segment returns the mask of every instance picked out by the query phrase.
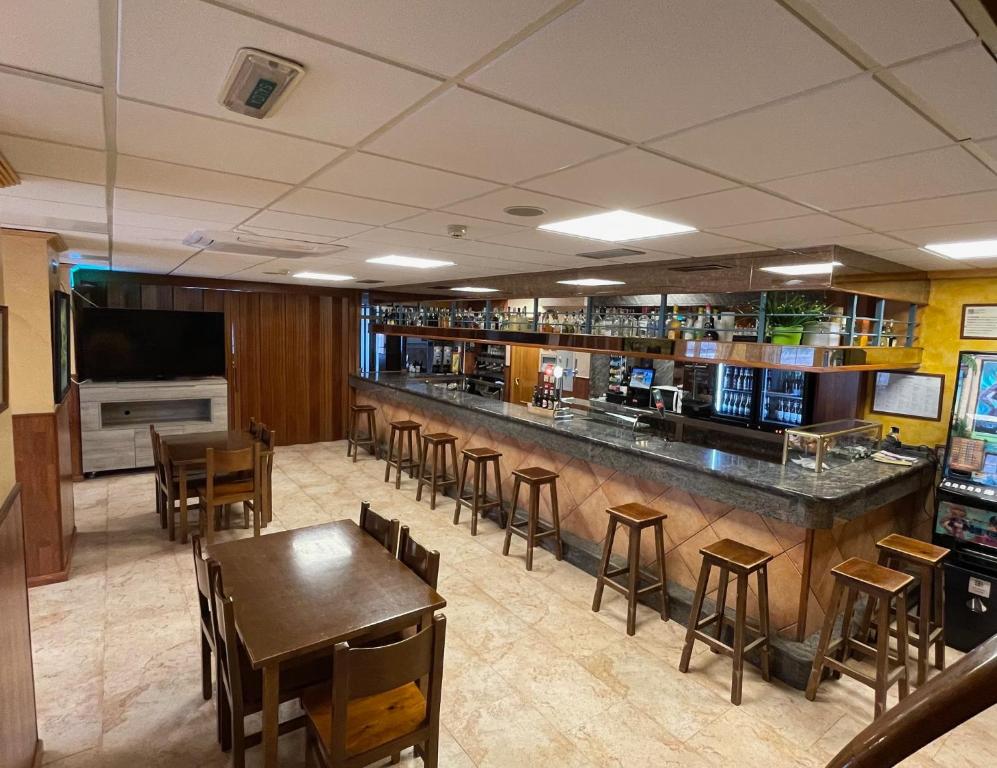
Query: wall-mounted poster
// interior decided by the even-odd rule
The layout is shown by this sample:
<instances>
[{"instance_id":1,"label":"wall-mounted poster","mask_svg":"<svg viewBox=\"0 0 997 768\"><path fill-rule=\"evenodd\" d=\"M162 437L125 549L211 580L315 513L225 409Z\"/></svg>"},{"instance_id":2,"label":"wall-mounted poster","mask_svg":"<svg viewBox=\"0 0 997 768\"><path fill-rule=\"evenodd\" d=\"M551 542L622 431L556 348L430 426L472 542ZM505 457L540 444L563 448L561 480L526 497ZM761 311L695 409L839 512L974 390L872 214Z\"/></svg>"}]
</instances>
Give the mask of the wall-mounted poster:
<instances>
[{"instance_id":1,"label":"wall-mounted poster","mask_svg":"<svg viewBox=\"0 0 997 768\"><path fill-rule=\"evenodd\" d=\"M968 304L963 306L963 310L960 334L960 339L997 339L997 304Z\"/></svg>"},{"instance_id":2,"label":"wall-mounted poster","mask_svg":"<svg viewBox=\"0 0 997 768\"><path fill-rule=\"evenodd\" d=\"M6 410L9 405L9 393L8 384L9 380L8 357L8 308L5 306L0 306L0 412Z\"/></svg>"},{"instance_id":3,"label":"wall-mounted poster","mask_svg":"<svg viewBox=\"0 0 997 768\"><path fill-rule=\"evenodd\" d=\"M929 420L939 420L941 416L942 398L945 378L943 374L922 374L882 371L875 374L874 390L872 412Z\"/></svg>"},{"instance_id":4,"label":"wall-mounted poster","mask_svg":"<svg viewBox=\"0 0 997 768\"><path fill-rule=\"evenodd\" d=\"M52 329L54 398L56 403L61 403L68 392L70 384L70 297L66 292L57 291L52 294Z\"/></svg>"}]
</instances>

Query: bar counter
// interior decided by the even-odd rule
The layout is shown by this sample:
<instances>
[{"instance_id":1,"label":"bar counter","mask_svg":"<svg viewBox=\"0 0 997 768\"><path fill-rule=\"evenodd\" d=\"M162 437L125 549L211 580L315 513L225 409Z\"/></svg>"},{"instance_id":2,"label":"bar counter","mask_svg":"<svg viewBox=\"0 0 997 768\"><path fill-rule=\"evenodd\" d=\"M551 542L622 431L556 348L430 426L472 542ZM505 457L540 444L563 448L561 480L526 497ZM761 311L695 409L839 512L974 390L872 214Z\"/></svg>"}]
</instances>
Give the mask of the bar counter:
<instances>
[{"instance_id":1,"label":"bar counter","mask_svg":"<svg viewBox=\"0 0 997 768\"><path fill-rule=\"evenodd\" d=\"M446 431L458 436L458 448L488 446L502 452L503 488L507 502L511 495L511 469L539 465L559 472L560 518L571 562L593 572L606 532L606 507L635 500L665 510L666 552L670 597L687 606L699 569L699 548L721 538L733 538L773 554L769 569L771 626L785 639L802 640L819 630L831 592L830 568L853 555L875 560L875 541L893 531L926 538L930 532L929 499L934 467L925 459L908 468L865 460L819 474L796 467L645 435L578 416L557 422L522 407L446 388L446 377L395 373L350 376L357 403L376 405L379 439L384 445L389 421L408 418L422 423L424 431ZM654 559L653 546L647 541L641 559L649 563ZM624 556L627 542L618 540L615 551Z\"/></svg>"}]
</instances>

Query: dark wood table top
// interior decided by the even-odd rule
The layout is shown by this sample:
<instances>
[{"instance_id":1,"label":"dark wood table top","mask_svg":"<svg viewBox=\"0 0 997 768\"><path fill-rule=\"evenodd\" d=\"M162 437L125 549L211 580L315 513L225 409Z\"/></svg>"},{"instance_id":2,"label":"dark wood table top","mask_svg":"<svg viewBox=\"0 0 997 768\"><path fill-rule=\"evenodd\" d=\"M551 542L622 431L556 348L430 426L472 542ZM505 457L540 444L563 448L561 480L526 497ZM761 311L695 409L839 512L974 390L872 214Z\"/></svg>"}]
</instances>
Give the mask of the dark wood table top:
<instances>
[{"instance_id":1,"label":"dark wood table top","mask_svg":"<svg viewBox=\"0 0 997 768\"><path fill-rule=\"evenodd\" d=\"M249 432L241 430L221 430L205 432L174 435L162 435L162 443L167 446L171 463L176 466L206 463L206 452L209 447L219 450L237 450L252 447L254 439Z\"/></svg>"},{"instance_id":2,"label":"dark wood table top","mask_svg":"<svg viewBox=\"0 0 997 768\"><path fill-rule=\"evenodd\" d=\"M254 668L305 655L386 627L389 631L415 623L422 614L444 608L446 601L350 520L339 521L213 545L208 555L220 564L226 592L234 597L236 625Z\"/></svg>"}]
</instances>

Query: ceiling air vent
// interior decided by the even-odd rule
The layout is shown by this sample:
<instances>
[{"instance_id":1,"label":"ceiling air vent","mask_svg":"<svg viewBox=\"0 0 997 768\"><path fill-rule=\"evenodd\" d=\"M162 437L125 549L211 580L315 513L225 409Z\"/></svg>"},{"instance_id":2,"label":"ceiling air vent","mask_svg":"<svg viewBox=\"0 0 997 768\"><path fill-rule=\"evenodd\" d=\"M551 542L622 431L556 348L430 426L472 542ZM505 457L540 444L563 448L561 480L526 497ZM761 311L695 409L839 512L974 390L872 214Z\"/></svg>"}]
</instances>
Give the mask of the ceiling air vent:
<instances>
[{"instance_id":1,"label":"ceiling air vent","mask_svg":"<svg viewBox=\"0 0 997 768\"><path fill-rule=\"evenodd\" d=\"M17 173L2 154L0 152L0 188L15 186L21 183L21 180Z\"/></svg>"},{"instance_id":2,"label":"ceiling air vent","mask_svg":"<svg viewBox=\"0 0 997 768\"><path fill-rule=\"evenodd\" d=\"M643 255L647 252L629 248L622 247L600 251L578 253L577 256L594 260L601 260L634 256Z\"/></svg>"},{"instance_id":3,"label":"ceiling air vent","mask_svg":"<svg viewBox=\"0 0 997 768\"><path fill-rule=\"evenodd\" d=\"M732 267L729 265L712 263L710 264L679 266L666 268L670 271L686 273L690 273L716 271L726 270Z\"/></svg>"},{"instance_id":4,"label":"ceiling air vent","mask_svg":"<svg viewBox=\"0 0 997 768\"><path fill-rule=\"evenodd\" d=\"M364 284L368 285L379 284L386 282L384 280L371 279L355 280L356 284Z\"/></svg>"},{"instance_id":5,"label":"ceiling air vent","mask_svg":"<svg viewBox=\"0 0 997 768\"><path fill-rule=\"evenodd\" d=\"M292 259L326 255L346 250L346 246L325 243L232 232L194 231L183 240L184 245L210 251L275 258Z\"/></svg>"}]
</instances>

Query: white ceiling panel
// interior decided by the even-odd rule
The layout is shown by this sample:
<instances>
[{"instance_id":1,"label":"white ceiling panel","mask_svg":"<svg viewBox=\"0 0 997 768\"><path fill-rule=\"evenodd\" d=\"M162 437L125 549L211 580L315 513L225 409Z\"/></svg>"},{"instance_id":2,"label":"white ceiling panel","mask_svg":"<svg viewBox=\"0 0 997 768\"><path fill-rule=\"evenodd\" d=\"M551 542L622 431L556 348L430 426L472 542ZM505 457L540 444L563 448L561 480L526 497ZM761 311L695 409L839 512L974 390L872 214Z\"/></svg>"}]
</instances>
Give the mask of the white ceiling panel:
<instances>
[{"instance_id":1,"label":"white ceiling panel","mask_svg":"<svg viewBox=\"0 0 997 768\"><path fill-rule=\"evenodd\" d=\"M186 198L125 189L116 189L114 199L115 210L155 214L192 219L208 220L233 225L241 222L255 214L257 209L253 208Z\"/></svg>"},{"instance_id":2,"label":"white ceiling panel","mask_svg":"<svg viewBox=\"0 0 997 768\"><path fill-rule=\"evenodd\" d=\"M974 35L953 3L947 0L808 0L826 19L860 46L863 50L882 64L889 64L971 39Z\"/></svg>"},{"instance_id":3,"label":"white ceiling panel","mask_svg":"<svg viewBox=\"0 0 997 768\"><path fill-rule=\"evenodd\" d=\"M350 236L371 229L368 225L310 216L306 216L278 211L267 210L259 213L246 223L245 227L259 227L286 231L286 232L337 238Z\"/></svg>"},{"instance_id":4,"label":"white ceiling panel","mask_svg":"<svg viewBox=\"0 0 997 768\"><path fill-rule=\"evenodd\" d=\"M832 243L838 236L864 234L866 231L860 227L819 214L805 216L788 219L739 225L731 227L718 228L716 232L720 234L764 244L773 247L801 247Z\"/></svg>"},{"instance_id":5,"label":"white ceiling panel","mask_svg":"<svg viewBox=\"0 0 997 768\"><path fill-rule=\"evenodd\" d=\"M682 255L688 257L702 257L758 251L767 247L760 244L750 242L740 239L702 232L695 232L642 240L620 244L641 250L648 249Z\"/></svg>"},{"instance_id":6,"label":"white ceiling panel","mask_svg":"<svg viewBox=\"0 0 997 768\"><path fill-rule=\"evenodd\" d=\"M0 132L16 134L34 138L99 149L105 146L103 123L103 100L101 94L92 90L60 85L47 81L0 72Z\"/></svg>"},{"instance_id":7,"label":"white ceiling panel","mask_svg":"<svg viewBox=\"0 0 997 768\"><path fill-rule=\"evenodd\" d=\"M742 187L678 200L643 208L640 212L647 215L656 216L702 229L798 216L812 212L807 208L751 188Z\"/></svg>"},{"instance_id":8,"label":"white ceiling panel","mask_svg":"<svg viewBox=\"0 0 997 768\"><path fill-rule=\"evenodd\" d=\"M354 247L363 247L372 250L379 250L384 254L395 253L406 256L410 250L421 249L430 250L448 245L452 239L446 236L434 235L417 232L381 227L371 228L359 234L344 238L337 243Z\"/></svg>"},{"instance_id":9,"label":"white ceiling panel","mask_svg":"<svg viewBox=\"0 0 997 768\"><path fill-rule=\"evenodd\" d=\"M241 254L229 254L211 251L203 251L191 257L175 269L174 274L186 276L213 277L222 277L261 264L272 261L269 257L252 256Z\"/></svg>"},{"instance_id":10,"label":"white ceiling panel","mask_svg":"<svg viewBox=\"0 0 997 768\"><path fill-rule=\"evenodd\" d=\"M137 248L144 249L144 252L172 251L181 252L188 255L199 249L183 245L182 240L187 233L181 233L176 229L160 229L126 224L121 221L124 217L115 217L114 221L113 234L116 255L119 247Z\"/></svg>"},{"instance_id":11,"label":"white ceiling panel","mask_svg":"<svg viewBox=\"0 0 997 768\"><path fill-rule=\"evenodd\" d=\"M258 208L265 206L290 189L289 185L242 176L238 176L125 155L118 155L116 168L115 183L117 187L161 194L247 206Z\"/></svg>"},{"instance_id":12,"label":"white ceiling panel","mask_svg":"<svg viewBox=\"0 0 997 768\"><path fill-rule=\"evenodd\" d=\"M103 208L106 202L105 191L103 185L89 184L52 178L21 175L21 183L16 186L0 189L0 196L25 198L34 200L76 204Z\"/></svg>"},{"instance_id":13,"label":"white ceiling panel","mask_svg":"<svg viewBox=\"0 0 997 768\"><path fill-rule=\"evenodd\" d=\"M442 212L427 212L409 219L394 223L391 228L423 233L433 235L447 235L447 225L454 224L463 224L467 226L467 238L474 240L490 239L494 236L521 231L524 227L511 225L494 221L473 218L465 215L458 215Z\"/></svg>"},{"instance_id":14,"label":"white ceiling panel","mask_svg":"<svg viewBox=\"0 0 997 768\"><path fill-rule=\"evenodd\" d=\"M797 200L829 210L888 203L997 188L997 176L961 147L954 145L938 149L764 183L765 187Z\"/></svg>"},{"instance_id":15,"label":"white ceiling panel","mask_svg":"<svg viewBox=\"0 0 997 768\"><path fill-rule=\"evenodd\" d=\"M72 232L62 232L62 236L67 246L67 251L62 255L61 260L82 264L96 259L88 259L87 256L100 257L106 257L108 252L108 239L106 235Z\"/></svg>"},{"instance_id":16,"label":"white ceiling panel","mask_svg":"<svg viewBox=\"0 0 997 768\"><path fill-rule=\"evenodd\" d=\"M437 208L462 199L487 192L497 188L495 184L450 173L364 153L353 153L309 181L308 186L332 191L429 208Z\"/></svg>"},{"instance_id":17,"label":"white ceiling panel","mask_svg":"<svg viewBox=\"0 0 997 768\"><path fill-rule=\"evenodd\" d=\"M550 222L598 213L603 209L569 200L519 188L506 188L447 207L447 211L523 226L533 227ZM511 206L533 206L541 208L547 212L542 215L533 217L514 216L505 213L504 209Z\"/></svg>"},{"instance_id":18,"label":"white ceiling panel","mask_svg":"<svg viewBox=\"0 0 997 768\"><path fill-rule=\"evenodd\" d=\"M807 173L940 146L950 143L947 137L869 77L860 77L795 98L731 117L676 135L655 144L670 154L748 181L757 181Z\"/></svg>"},{"instance_id":19,"label":"white ceiling panel","mask_svg":"<svg viewBox=\"0 0 997 768\"><path fill-rule=\"evenodd\" d=\"M909 248L883 252L876 256L916 269L927 270L956 270L974 268L974 263L970 261L960 261L929 253L917 248Z\"/></svg>"},{"instance_id":20,"label":"white ceiling panel","mask_svg":"<svg viewBox=\"0 0 997 768\"><path fill-rule=\"evenodd\" d=\"M898 78L929 105L938 111L947 127L956 132L957 139L984 138L997 134L997 63L980 42L931 56L890 70Z\"/></svg>"},{"instance_id":21,"label":"white ceiling panel","mask_svg":"<svg viewBox=\"0 0 997 768\"><path fill-rule=\"evenodd\" d=\"M494 236L485 238L490 242L521 248L525 248L572 256L578 253L596 251L631 245L623 243L610 243L606 241L591 239L534 229L525 229L515 233Z\"/></svg>"},{"instance_id":22,"label":"white ceiling panel","mask_svg":"<svg viewBox=\"0 0 997 768\"><path fill-rule=\"evenodd\" d=\"M619 153L604 157L524 183L531 188L612 208L624 208L637 207L732 187L735 183L639 149L631 148Z\"/></svg>"},{"instance_id":23,"label":"white ceiling panel","mask_svg":"<svg viewBox=\"0 0 997 768\"><path fill-rule=\"evenodd\" d=\"M993 162L991 166L997 168L997 137L986 141L977 142L978 146L989 155Z\"/></svg>"},{"instance_id":24,"label":"white ceiling panel","mask_svg":"<svg viewBox=\"0 0 997 768\"><path fill-rule=\"evenodd\" d=\"M407 206L336 193L310 189L299 189L292 192L272 205L271 209L287 212L373 225L381 225L420 213L421 209Z\"/></svg>"},{"instance_id":25,"label":"white ceiling panel","mask_svg":"<svg viewBox=\"0 0 997 768\"><path fill-rule=\"evenodd\" d=\"M0 26L0 63L19 68L81 82L100 85L101 80L98 0L3 0L3 22Z\"/></svg>"},{"instance_id":26,"label":"white ceiling panel","mask_svg":"<svg viewBox=\"0 0 997 768\"><path fill-rule=\"evenodd\" d=\"M882 231L909 229L926 226L937 226L988 221L994 218L997 207L997 190L975 193L861 208L839 211L838 215L860 225Z\"/></svg>"},{"instance_id":27,"label":"white ceiling panel","mask_svg":"<svg viewBox=\"0 0 997 768\"><path fill-rule=\"evenodd\" d=\"M855 235L839 235L834 238L834 244L842 246L862 252L872 254L878 254L886 251L907 248L909 244L880 233L868 233Z\"/></svg>"},{"instance_id":28,"label":"white ceiling panel","mask_svg":"<svg viewBox=\"0 0 997 768\"><path fill-rule=\"evenodd\" d=\"M167 274L180 265L194 252L163 251L147 247L140 244L119 243L116 237L114 255L112 261L112 268L116 271L136 272L147 274Z\"/></svg>"},{"instance_id":29,"label":"white ceiling panel","mask_svg":"<svg viewBox=\"0 0 997 768\"><path fill-rule=\"evenodd\" d=\"M772 0L700 0L696 2L649 0L591 0L577 6L468 79L473 84L549 112L634 140L646 140L855 74L858 68Z\"/></svg>"},{"instance_id":30,"label":"white ceiling panel","mask_svg":"<svg viewBox=\"0 0 997 768\"><path fill-rule=\"evenodd\" d=\"M300 182L339 155L342 150L326 145L231 123L119 99L117 109L117 148L122 153L214 170L291 183Z\"/></svg>"},{"instance_id":31,"label":"white ceiling panel","mask_svg":"<svg viewBox=\"0 0 997 768\"><path fill-rule=\"evenodd\" d=\"M494 243L465 240L454 240L435 249L436 253L447 254L469 255L489 260L498 266L512 264L516 265L517 271L523 271L540 259L547 260L548 258L545 252L534 249L522 248Z\"/></svg>"},{"instance_id":32,"label":"white ceiling panel","mask_svg":"<svg viewBox=\"0 0 997 768\"><path fill-rule=\"evenodd\" d=\"M32 174L54 178L61 178L91 184L104 184L106 178L105 155L103 151L66 146L43 141L0 134L0 150L10 163L21 175Z\"/></svg>"},{"instance_id":33,"label":"white ceiling panel","mask_svg":"<svg viewBox=\"0 0 997 768\"><path fill-rule=\"evenodd\" d=\"M114 226L145 228L171 232L179 241L195 230L210 231L226 231L230 229L231 225L224 222L202 219L197 219L123 210L116 206L114 213Z\"/></svg>"},{"instance_id":34,"label":"white ceiling panel","mask_svg":"<svg viewBox=\"0 0 997 768\"><path fill-rule=\"evenodd\" d=\"M476 94L462 89L454 88L404 120L370 143L368 148L378 153L492 180L512 183L602 154L619 147L618 143Z\"/></svg>"},{"instance_id":35,"label":"white ceiling panel","mask_svg":"<svg viewBox=\"0 0 997 768\"><path fill-rule=\"evenodd\" d=\"M355 143L437 87L437 81L196 0L175 0L166 4L157 0L130 0L122 6L119 82L119 94L267 129L345 145ZM231 112L218 104L218 96L237 52L240 47L256 48L298 61L306 67L305 76L272 115L263 120ZM179 61L197 62L197 77L164 77L162 73L173 71Z\"/></svg>"},{"instance_id":36,"label":"white ceiling panel","mask_svg":"<svg viewBox=\"0 0 997 768\"><path fill-rule=\"evenodd\" d=\"M86 222L96 224L106 224L106 215L104 205L92 206L8 196L0 197L0 223L10 226L22 226L35 228L46 226L46 220L63 220L69 222ZM52 223L54 229L59 225Z\"/></svg>"},{"instance_id":37,"label":"white ceiling panel","mask_svg":"<svg viewBox=\"0 0 997 768\"><path fill-rule=\"evenodd\" d=\"M997 239L997 218L991 221L952 225L916 228L894 231L889 233L897 237L919 245L926 245L930 243L949 242L956 242L966 240Z\"/></svg>"}]
</instances>

